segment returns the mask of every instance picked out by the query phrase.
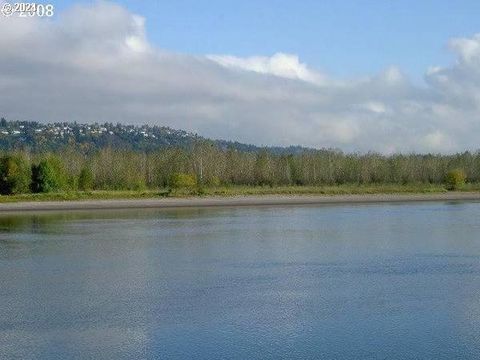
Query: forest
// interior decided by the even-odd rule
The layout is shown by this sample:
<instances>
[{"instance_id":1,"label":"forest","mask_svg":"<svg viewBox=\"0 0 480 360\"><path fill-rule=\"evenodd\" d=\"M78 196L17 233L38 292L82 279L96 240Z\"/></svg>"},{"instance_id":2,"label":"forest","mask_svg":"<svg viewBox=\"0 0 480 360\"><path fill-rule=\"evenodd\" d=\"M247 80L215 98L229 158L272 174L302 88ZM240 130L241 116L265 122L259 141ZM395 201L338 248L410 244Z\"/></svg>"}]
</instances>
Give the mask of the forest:
<instances>
[{"instance_id":1,"label":"forest","mask_svg":"<svg viewBox=\"0 0 480 360\"><path fill-rule=\"evenodd\" d=\"M451 155L429 154L407 154L385 155L374 153L345 153L335 150L305 150L299 153L281 154L264 149L256 152L243 152L233 148L223 149L214 142L204 140L195 142L189 147L170 147L152 151L121 150L109 147L86 152L74 146L67 146L56 152L34 152L26 150L3 151L0 158L0 193L5 194L44 193L76 191L170 189L184 188L191 189L192 193L199 192L203 189L222 186L258 186L275 188L281 186L338 186L347 184L354 186L394 184L398 185L415 184L433 184L444 185L451 190L462 187L463 183L471 184L480 183L480 153L465 152Z\"/></svg>"}]
</instances>

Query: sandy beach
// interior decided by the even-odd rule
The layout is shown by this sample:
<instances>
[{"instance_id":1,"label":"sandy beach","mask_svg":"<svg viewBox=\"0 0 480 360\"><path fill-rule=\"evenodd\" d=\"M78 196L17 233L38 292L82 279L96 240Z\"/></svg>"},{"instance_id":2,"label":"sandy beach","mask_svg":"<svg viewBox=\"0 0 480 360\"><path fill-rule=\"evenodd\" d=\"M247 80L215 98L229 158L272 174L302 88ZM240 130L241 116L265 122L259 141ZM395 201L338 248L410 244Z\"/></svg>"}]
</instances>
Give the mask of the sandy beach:
<instances>
[{"instance_id":1,"label":"sandy beach","mask_svg":"<svg viewBox=\"0 0 480 360\"><path fill-rule=\"evenodd\" d=\"M157 208L181 208L251 206L277 206L300 205L345 204L377 203L386 202L443 201L480 201L480 193L464 192L453 192L451 193L423 194L378 194L356 195L295 195L289 196L283 195L217 197L166 198L159 199L97 200L20 202L0 204L0 212L48 211L53 210L59 211L78 210L99 210Z\"/></svg>"}]
</instances>

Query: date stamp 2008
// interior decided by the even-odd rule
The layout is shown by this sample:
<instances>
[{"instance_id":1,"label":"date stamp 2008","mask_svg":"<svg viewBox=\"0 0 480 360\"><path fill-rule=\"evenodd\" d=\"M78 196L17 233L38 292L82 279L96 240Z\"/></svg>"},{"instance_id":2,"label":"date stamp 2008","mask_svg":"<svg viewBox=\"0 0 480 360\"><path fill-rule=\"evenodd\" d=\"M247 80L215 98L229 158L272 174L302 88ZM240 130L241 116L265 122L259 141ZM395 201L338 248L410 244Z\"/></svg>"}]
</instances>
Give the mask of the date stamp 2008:
<instances>
[{"instance_id":1,"label":"date stamp 2008","mask_svg":"<svg viewBox=\"0 0 480 360\"><path fill-rule=\"evenodd\" d=\"M52 17L54 14L54 6L51 4L27 3L10 3L6 2L1 5L0 14L6 17L16 15L19 17L32 17L36 16L41 17Z\"/></svg>"}]
</instances>

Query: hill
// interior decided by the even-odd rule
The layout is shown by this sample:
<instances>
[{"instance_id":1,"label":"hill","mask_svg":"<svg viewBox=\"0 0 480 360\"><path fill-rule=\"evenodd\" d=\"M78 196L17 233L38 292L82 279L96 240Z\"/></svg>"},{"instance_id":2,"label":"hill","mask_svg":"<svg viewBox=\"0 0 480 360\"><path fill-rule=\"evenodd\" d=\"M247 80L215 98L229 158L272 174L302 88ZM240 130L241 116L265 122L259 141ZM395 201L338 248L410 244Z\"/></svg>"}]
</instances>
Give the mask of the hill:
<instances>
[{"instance_id":1,"label":"hill","mask_svg":"<svg viewBox=\"0 0 480 360\"><path fill-rule=\"evenodd\" d=\"M224 140L211 140L190 132L178 130L163 126L153 126L143 125L139 126L109 123L99 124L83 124L66 122L45 124L32 121L8 121L4 117L0 121L0 150L29 150L37 152L50 151L57 151L67 146L75 146L87 152L109 147L116 149L124 149L142 151L151 151L171 147L189 148L197 141L211 141L222 149L230 148L244 152L257 152L264 148L273 153L280 154L294 154L302 152L307 149L299 146L283 147L261 147L249 144Z\"/></svg>"}]
</instances>

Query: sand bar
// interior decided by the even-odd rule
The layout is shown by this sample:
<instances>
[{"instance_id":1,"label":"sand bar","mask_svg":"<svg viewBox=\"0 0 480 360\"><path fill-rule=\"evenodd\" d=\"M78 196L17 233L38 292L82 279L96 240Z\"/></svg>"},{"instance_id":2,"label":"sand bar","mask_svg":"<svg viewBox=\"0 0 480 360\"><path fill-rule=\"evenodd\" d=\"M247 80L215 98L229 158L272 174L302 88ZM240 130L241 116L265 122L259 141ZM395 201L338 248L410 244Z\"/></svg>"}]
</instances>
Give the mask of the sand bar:
<instances>
[{"instance_id":1,"label":"sand bar","mask_svg":"<svg viewBox=\"0 0 480 360\"><path fill-rule=\"evenodd\" d=\"M48 201L0 203L0 212L46 211L51 210L61 211L72 210L94 210L160 208L208 207L265 206L309 205L324 204L349 204L395 202L432 201L480 201L480 192L452 192L450 193L422 194L374 194L352 195L268 195L254 196L208 197L137 199L63 201Z\"/></svg>"}]
</instances>

